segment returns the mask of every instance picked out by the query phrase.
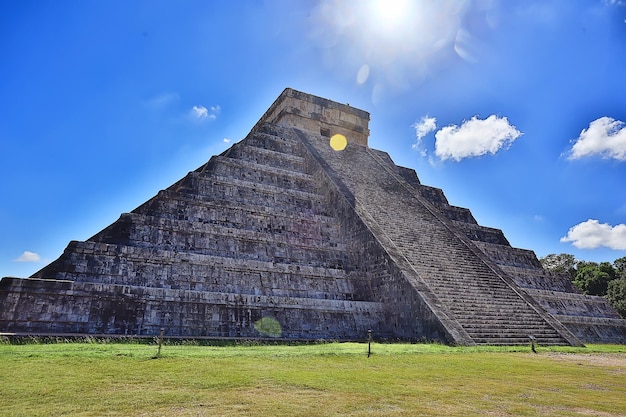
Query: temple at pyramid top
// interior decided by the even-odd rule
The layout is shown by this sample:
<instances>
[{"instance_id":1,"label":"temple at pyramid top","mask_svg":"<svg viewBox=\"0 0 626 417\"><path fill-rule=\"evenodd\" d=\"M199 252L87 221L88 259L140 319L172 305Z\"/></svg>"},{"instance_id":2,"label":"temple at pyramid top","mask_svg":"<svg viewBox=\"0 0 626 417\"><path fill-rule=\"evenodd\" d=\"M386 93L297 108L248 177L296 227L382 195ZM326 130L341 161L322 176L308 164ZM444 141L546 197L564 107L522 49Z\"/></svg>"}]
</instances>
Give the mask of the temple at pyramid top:
<instances>
[{"instance_id":1,"label":"temple at pyramid top","mask_svg":"<svg viewBox=\"0 0 626 417\"><path fill-rule=\"evenodd\" d=\"M342 134L347 138L348 142L367 146L369 134L368 124L371 117L368 112L343 104L292 89L286 88L260 119L257 125L268 123L280 126L297 128L312 134L330 137L336 134Z\"/></svg>"}]
</instances>

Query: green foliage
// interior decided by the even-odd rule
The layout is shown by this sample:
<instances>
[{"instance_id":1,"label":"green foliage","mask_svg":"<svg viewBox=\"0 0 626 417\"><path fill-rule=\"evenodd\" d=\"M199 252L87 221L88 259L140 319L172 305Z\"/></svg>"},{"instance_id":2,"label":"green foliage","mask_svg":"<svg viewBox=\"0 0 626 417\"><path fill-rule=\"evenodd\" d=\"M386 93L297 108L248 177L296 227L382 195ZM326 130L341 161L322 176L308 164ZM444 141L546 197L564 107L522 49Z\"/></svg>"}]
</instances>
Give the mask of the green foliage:
<instances>
[{"instance_id":1,"label":"green foliage","mask_svg":"<svg viewBox=\"0 0 626 417\"><path fill-rule=\"evenodd\" d=\"M560 254L550 254L544 257L539 259L540 263L541 263L543 268L549 271L556 273L564 273L569 275L572 280L574 279L576 272L576 267L577 261L573 255L569 254L562 253Z\"/></svg>"},{"instance_id":2,"label":"green foliage","mask_svg":"<svg viewBox=\"0 0 626 417\"><path fill-rule=\"evenodd\" d=\"M619 278L626 279L626 256L616 259L613 263L613 265Z\"/></svg>"},{"instance_id":3,"label":"green foliage","mask_svg":"<svg viewBox=\"0 0 626 417\"><path fill-rule=\"evenodd\" d=\"M546 270L558 273L568 273L574 285L585 294L600 296L606 296L609 302L612 306L622 317L626 318L626 257L622 257L615 260L612 264L608 262L596 263L597 262L576 261L573 255L561 253L563 254L551 254L540 259L541 264Z\"/></svg>"},{"instance_id":4,"label":"green foliage","mask_svg":"<svg viewBox=\"0 0 626 417\"><path fill-rule=\"evenodd\" d=\"M594 262L578 262L576 274L573 282L584 294L602 296L606 295L609 281L616 279L617 275L616 271L611 264L607 262L603 262L599 264Z\"/></svg>"},{"instance_id":5,"label":"green foliage","mask_svg":"<svg viewBox=\"0 0 626 417\"><path fill-rule=\"evenodd\" d=\"M626 278L620 278L609 282L607 292L607 298L614 309L624 318L626 318Z\"/></svg>"}]
</instances>

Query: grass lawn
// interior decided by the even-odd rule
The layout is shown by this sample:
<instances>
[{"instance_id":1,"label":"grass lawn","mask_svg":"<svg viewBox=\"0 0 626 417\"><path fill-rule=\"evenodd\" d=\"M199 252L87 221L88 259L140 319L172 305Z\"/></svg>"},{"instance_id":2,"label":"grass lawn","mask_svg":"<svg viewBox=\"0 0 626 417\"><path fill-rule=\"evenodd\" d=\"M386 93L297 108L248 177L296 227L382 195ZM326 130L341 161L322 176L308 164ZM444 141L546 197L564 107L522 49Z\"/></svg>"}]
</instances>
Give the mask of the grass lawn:
<instances>
[{"instance_id":1,"label":"grass lawn","mask_svg":"<svg viewBox=\"0 0 626 417\"><path fill-rule=\"evenodd\" d=\"M367 358L367 344L335 343L293 346L284 345L220 346L164 345L159 358L155 358L157 346L142 344L89 343L64 343L15 345L4 343L0 345L0 416L234 416L592 416L611 417L626 416L626 346L595 345L584 348L539 348L535 355L527 347L486 347L470 348L425 344L372 344L372 357Z\"/></svg>"}]
</instances>

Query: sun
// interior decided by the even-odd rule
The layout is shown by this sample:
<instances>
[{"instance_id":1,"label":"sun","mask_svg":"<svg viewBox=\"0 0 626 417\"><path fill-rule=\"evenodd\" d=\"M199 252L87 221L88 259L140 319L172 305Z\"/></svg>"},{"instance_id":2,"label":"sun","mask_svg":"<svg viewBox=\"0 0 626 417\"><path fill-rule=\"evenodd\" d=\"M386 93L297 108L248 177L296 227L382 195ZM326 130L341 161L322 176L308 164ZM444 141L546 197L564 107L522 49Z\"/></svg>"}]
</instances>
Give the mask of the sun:
<instances>
[{"instance_id":1,"label":"sun","mask_svg":"<svg viewBox=\"0 0 626 417\"><path fill-rule=\"evenodd\" d=\"M423 8L422 3L409 0L370 0L363 3L361 25L359 29L360 36L367 45L372 48L385 49L404 50L406 42L415 42L417 32L421 31L423 25L421 12Z\"/></svg>"},{"instance_id":2,"label":"sun","mask_svg":"<svg viewBox=\"0 0 626 417\"><path fill-rule=\"evenodd\" d=\"M409 10L410 2L407 0L372 0L371 5L372 20L376 22L382 29L392 29L402 23L407 17Z\"/></svg>"}]
</instances>

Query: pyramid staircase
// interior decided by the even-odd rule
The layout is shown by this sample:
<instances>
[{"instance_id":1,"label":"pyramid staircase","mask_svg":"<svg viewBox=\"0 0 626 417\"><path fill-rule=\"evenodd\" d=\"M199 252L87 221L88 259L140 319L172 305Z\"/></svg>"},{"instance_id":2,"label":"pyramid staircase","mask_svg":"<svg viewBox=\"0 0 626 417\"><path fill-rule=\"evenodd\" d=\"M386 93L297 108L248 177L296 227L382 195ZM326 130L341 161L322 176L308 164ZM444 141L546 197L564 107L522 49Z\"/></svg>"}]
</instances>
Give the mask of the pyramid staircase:
<instances>
[{"instance_id":1,"label":"pyramid staircase","mask_svg":"<svg viewBox=\"0 0 626 417\"><path fill-rule=\"evenodd\" d=\"M420 185L413 174L412 182L418 189L421 195L437 208L454 226L462 234L472 242L486 258L515 283L519 292L529 297L563 325L579 339L589 343L626 343L626 323L611 306L605 297L593 296L582 294L573 285L569 276L565 274L557 274L544 270L534 251L512 247L504 236L501 230L478 225L468 209L450 206L441 189ZM400 168L406 172L410 170Z\"/></svg>"},{"instance_id":2,"label":"pyramid staircase","mask_svg":"<svg viewBox=\"0 0 626 417\"><path fill-rule=\"evenodd\" d=\"M370 227L374 234L390 253L395 253L396 262L406 264L407 275L424 283L432 293L432 304L440 306L443 313L460 327L457 331L465 343L490 344L526 344L531 336L544 345L576 343L576 339L556 321L547 316L542 308L527 297L492 263L430 203L423 198L416 187L419 182L414 171L408 181L402 176L407 176L406 168L402 174L386 153L363 147L349 147L340 154L334 153L325 143L303 133L299 133L312 151L335 171L355 197L355 209Z\"/></svg>"}]
</instances>

